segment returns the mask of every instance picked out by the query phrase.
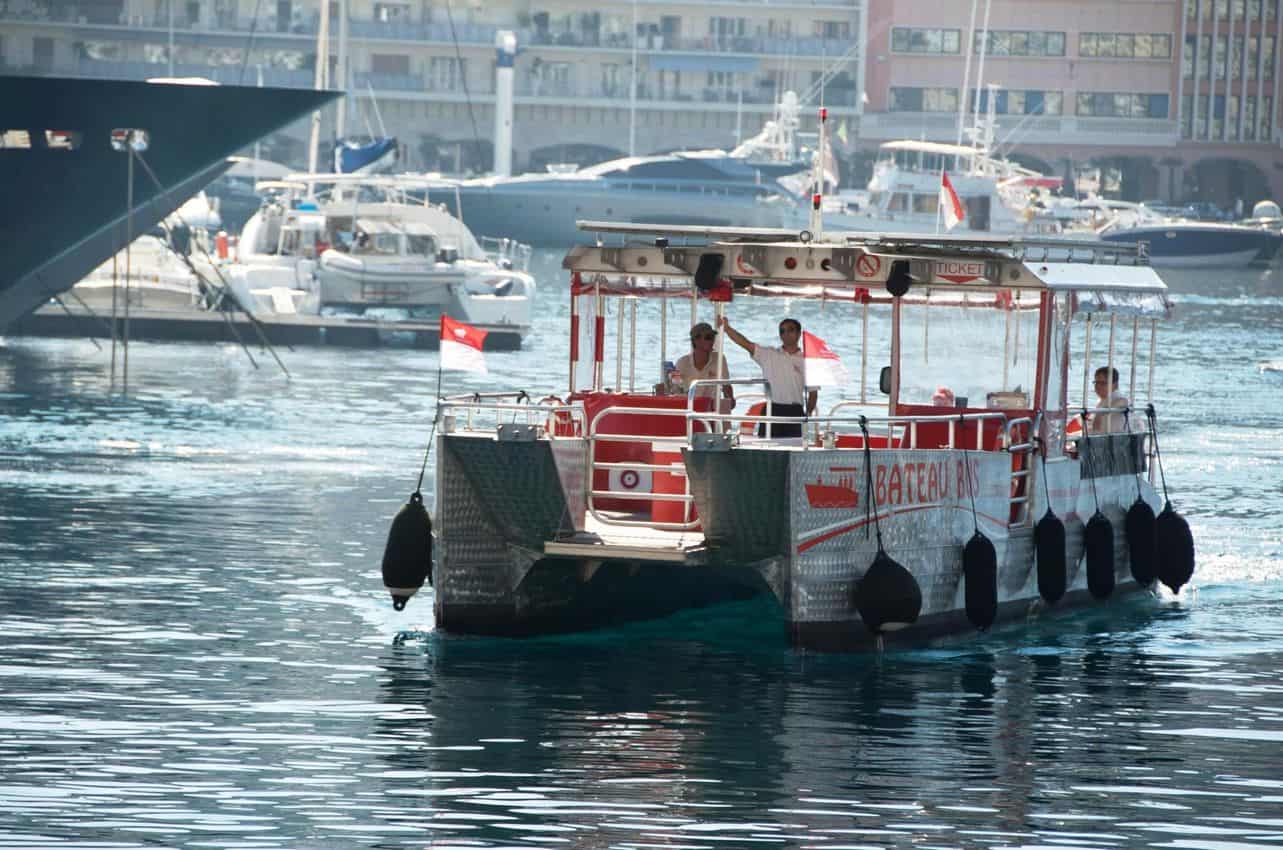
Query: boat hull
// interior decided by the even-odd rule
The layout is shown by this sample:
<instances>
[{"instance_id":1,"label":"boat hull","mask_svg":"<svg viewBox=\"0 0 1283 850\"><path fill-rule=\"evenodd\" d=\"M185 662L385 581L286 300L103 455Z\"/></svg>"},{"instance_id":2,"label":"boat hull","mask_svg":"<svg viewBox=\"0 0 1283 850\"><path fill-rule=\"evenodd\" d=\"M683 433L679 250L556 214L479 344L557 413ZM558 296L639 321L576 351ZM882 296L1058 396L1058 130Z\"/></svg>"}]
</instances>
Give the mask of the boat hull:
<instances>
[{"instance_id":1,"label":"boat hull","mask_svg":"<svg viewBox=\"0 0 1283 850\"><path fill-rule=\"evenodd\" d=\"M793 205L761 201L753 194L718 194L701 192L693 185L682 191L642 191L606 185L589 185L580 187L536 186L461 186L457 194L462 219L474 233L496 238L505 237L534 245L560 247L572 244L592 244L594 235L580 231L575 223L580 220L684 224L717 227L788 227L800 221ZM457 214L456 198L444 193L432 196Z\"/></svg>"},{"instance_id":2,"label":"boat hull","mask_svg":"<svg viewBox=\"0 0 1283 850\"><path fill-rule=\"evenodd\" d=\"M1100 235L1101 240L1128 243L1146 242L1151 265L1162 268L1242 268L1257 262L1269 262L1277 253L1283 238L1277 231L1252 227L1206 223L1173 223L1169 224L1112 231Z\"/></svg>"},{"instance_id":3,"label":"boat hull","mask_svg":"<svg viewBox=\"0 0 1283 850\"><path fill-rule=\"evenodd\" d=\"M1035 492L1027 509L1013 507L1012 458L1005 452L964 452L956 450L881 450L870 453L876 509L866 512L867 490L857 487L858 505L809 498L807 485L839 471L864 482L863 457L855 451L740 448L724 451L684 451L684 466L702 525L685 546L610 545L594 533L581 497L586 450L579 439L513 441L470 435L444 435L440 438L435 607L438 628L464 634L517 635L573 631L759 595L774 597L793 645L813 650L861 650L878 639L852 604L853 592L877 554L879 534L887 552L909 570L922 593L922 614L909 627L884 633L885 644L912 644L944 635L976 631L967 614L962 548L978 527L993 543L997 557L996 617L999 622L1108 600L1139 588L1130 573L1122 519L1136 495L1142 461L1139 436L1124 435L1086 439L1095 487L1075 459L1055 464L1033 490L1048 492L1066 527L1067 593L1051 607L1040 598L1031 516L1041 516L1047 505ZM1099 601L1089 593L1084 554L1084 522L1098 509L1112 522L1114 547L1113 593ZM1159 506L1153 487L1141 482L1146 501Z\"/></svg>"}]
</instances>

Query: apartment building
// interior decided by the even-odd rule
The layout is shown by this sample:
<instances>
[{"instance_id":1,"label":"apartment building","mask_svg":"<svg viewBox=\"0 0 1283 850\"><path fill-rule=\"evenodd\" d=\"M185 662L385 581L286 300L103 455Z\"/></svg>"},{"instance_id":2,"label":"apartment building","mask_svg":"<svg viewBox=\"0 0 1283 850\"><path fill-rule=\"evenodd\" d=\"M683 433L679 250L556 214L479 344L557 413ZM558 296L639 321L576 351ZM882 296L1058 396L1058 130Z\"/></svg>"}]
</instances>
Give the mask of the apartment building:
<instances>
[{"instance_id":1,"label":"apartment building","mask_svg":"<svg viewBox=\"0 0 1283 850\"><path fill-rule=\"evenodd\" d=\"M1280 149L1278 100L1279 0L977 0L934 4L868 0L867 102L860 135L867 143L895 138L960 139L960 106L965 108L969 125L976 108L986 111L993 96L1001 149L1045 172L1072 177L1086 173L1099 174L1109 192L1129 199L1210 200L1222 205L1283 197L1283 153Z\"/></svg>"},{"instance_id":2,"label":"apartment building","mask_svg":"<svg viewBox=\"0 0 1283 850\"><path fill-rule=\"evenodd\" d=\"M863 66L856 45L863 43L863 0L790 0L682 3L659 0L499 0L352 0L330 3L328 50L333 87L346 75L349 96L345 133L395 134L403 143L407 168L484 171L492 160L496 61L495 34L503 30L517 33L514 163L518 171L552 162L597 162L610 156L694 147L728 147L758 131L784 90L809 91L817 101L822 77L827 107L854 127L861 104ZM226 83L311 86L318 52L319 3L293 0L0 0L0 71L112 77L204 76ZM308 128L304 122L268 141L270 155L301 165ZM323 137L334 137L333 113L326 115Z\"/></svg>"},{"instance_id":3,"label":"apartment building","mask_svg":"<svg viewBox=\"0 0 1283 850\"><path fill-rule=\"evenodd\" d=\"M396 134L409 169L483 171L492 163L497 32L517 33L514 164L518 171L558 162L590 163L617 155L702 147L729 147L758 130L786 89L825 102L845 138L836 146L847 182L860 182L880 142L900 138L957 141L975 110L995 101L1000 149L1042 170L1068 177L1097 174L1102 191L1131 199L1244 201L1283 196L1283 170L1277 80L1283 0L947 0L710 0L688 5L667 0L332 0L327 48L333 86L345 78L349 92L345 134ZM0 0L0 71L113 77L202 76L229 83L311 87L318 53L319 2L292 0ZM267 141L265 155L296 165L305 163L305 121ZM323 139L336 135L332 111L324 118Z\"/></svg>"}]
</instances>

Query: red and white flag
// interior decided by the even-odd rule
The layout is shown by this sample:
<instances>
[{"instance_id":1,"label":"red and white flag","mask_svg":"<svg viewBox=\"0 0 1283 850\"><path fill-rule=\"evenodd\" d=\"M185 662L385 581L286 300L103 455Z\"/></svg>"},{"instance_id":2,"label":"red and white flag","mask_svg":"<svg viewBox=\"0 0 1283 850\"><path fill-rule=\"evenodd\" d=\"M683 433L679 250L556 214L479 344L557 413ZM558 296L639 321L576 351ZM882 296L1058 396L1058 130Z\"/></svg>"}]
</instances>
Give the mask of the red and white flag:
<instances>
[{"instance_id":1,"label":"red and white flag","mask_svg":"<svg viewBox=\"0 0 1283 850\"><path fill-rule=\"evenodd\" d=\"M946 230L951 230L966 218L965 210L947 175L947 172L941 171L941 185L939 195L939 205L942 211Z\"/></svg>"},{"instance_id":2,"label":"red and white flag","mask_svg":"<svg viewBox=\"0 0 1283 850\"><path fill-rule=\"evenodd\" d=\"M483 352L483 343L487 332L455 320L442 313L440 331L440 363L442 369L446 369L477 372L484 374L488 373Z\"/></svg>"},{"instance_id":3,"label":"red and white flag","mask_svg":"<svg viewBox=\"0 0 1283 850\"><path fill-rule=\"evenodd\" d=\"M803 331L803 346L804 382L807 387L844 386L849 382L849 376L837 354L819 337L809 332Z\"/></svg>"}]
</instances>

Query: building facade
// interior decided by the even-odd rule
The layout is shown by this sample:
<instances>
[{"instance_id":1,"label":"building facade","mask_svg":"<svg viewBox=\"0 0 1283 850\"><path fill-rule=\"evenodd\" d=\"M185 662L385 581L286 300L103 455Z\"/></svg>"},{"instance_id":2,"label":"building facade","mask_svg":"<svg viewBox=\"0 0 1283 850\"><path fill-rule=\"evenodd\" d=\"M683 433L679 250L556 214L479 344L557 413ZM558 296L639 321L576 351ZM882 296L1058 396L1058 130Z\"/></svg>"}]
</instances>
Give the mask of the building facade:
<instances>
[{"instance_id":1,"label":"building facade","mask_svg":"<svg viewBox=\"0 0 1283 850\"><path fill-rule=\"evenodd\" d=\"M961 123L972 124L975 108L986 110L994 97L1000 149L1046 172L1079 180L1089 174L1102 191L1131 200L1156 199L1171 202L1206 199L1225 207L1283 196L1283 153L1280 149L1278 98L1279 0L983 0L936 5L868 0L867 105L860 136L867 141L901 138L959 141Z\"/></svg>"},{"instance_id":2,"label":"building facade","mask_svg":"<svg viewBox=\"0 0 1283 850\"><path fill-rule=\"evenodd\" d=\"M331 1L328 45L332 84L348 78L347 133L396 135L403 143L407 168L458 172L489 168L494 123L495 37L499 31L515 31L520 51L515 64L514 163L518 171L552 162L597 162L609 156L693 147L728 147L759 130L784 90L817 92L823 75L828 106L854 123L862 88L857 44L863 42L863 0L790 0L682 3L657 0L527 0L523 2L350 0L345 8ZM205 76L225 83L312 86L318 50L319 4L295 2L135 0L0 0L0 65L5 71L139 78L171 75L183 76ZM306 159L301 150L309 128L300 124L272 142L271 155L297 165ZM323 137L334 136L333 116L326 115Z\"/></svg>"},{"instance_id":3,"label":"building facade","mask_svg":"<svg viewBox=\"0 0 1283 850\"><path fill-rule=\"evenodd\" d=\"M903 138L953 142L993 98L999 149L1038 168L1128 199L1210 200L1224 206L1283 196L1278 78L1282 0L806 0L671 2L667 0L415 0L333 0L325 50L334 87L347 79L346 135L397 135L409 170L486 171L492 160L497 32L516 32L514 162L517 172L563 161L585 164L618 155L704 147L728 147L760 130L784 90L797 91L812 106L823 100L841 131L838 147L846 184L861 182L879 142ZM0 0L0 72L117 77L204 76L224 83L313 86L320 16L317 0ZM306 162L306 121L266 141L263 155L300 167ZM336 137L335 115L327 112L320 136Z\"/></svg>"}]
</instances>

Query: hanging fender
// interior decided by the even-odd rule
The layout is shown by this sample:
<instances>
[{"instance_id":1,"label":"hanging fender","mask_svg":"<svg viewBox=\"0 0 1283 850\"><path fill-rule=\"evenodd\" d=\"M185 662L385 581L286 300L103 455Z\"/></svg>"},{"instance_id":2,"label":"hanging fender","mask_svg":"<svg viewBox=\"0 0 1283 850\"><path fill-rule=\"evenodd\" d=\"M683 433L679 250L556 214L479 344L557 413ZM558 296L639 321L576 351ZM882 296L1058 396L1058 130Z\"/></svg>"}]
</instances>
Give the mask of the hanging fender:
<instances>
[{"instance_id":1,"label":"hanging fender","mask_svg":"<svg viewBox=\"0 0 1283 850\"><path fill-rule=\"evenodd\" d=\"M1157 576L1156 559L1156 522L1154 512L1147 502L1138 496L1127 512L1125 519L1125 536L1128 547L1128 556L1131 573L1136 582L1143 587L1149 587Z\"/></svg>"},{"instance_id":2,"label":"hanging fender","mask_svg":"<svg viewBox=\"0 0 1283 850\"><path fill-rule=\"evenodd\" d=\"M1053 605L1063 597L1067 584L1066 534L1063 521L1049 508L1035 526L1034 533L1037 567L1037 582L1040 595L1048 605Z\"/></svg>"},{"instance_id":3,"label":"hanging fender","mask_svg":"<svg viewBox=\"0 0 1283 850\"><path fill-rule=\"evenodd\" d=\"M1086 562L1088 588L1093 597L1103 600L1110 596L1115 587L1114 556L1114 540L1112 524L1099 510L1090 518L1084 529L1084 546Z\"/></svg>"},{"instance_id":4,"label":"hanging fender","mask_svg":"<svg viewBox=\"0 0 1283 850\"><path fill-rule=\"evenodd\" d=\"M391 594L394 610L403 610L407 602L422 586L425 580L432 583L432 526L420 493L416 490L396 515L390 528L382 563L382 575L385 589Z\"/></svg>"},{"instance_id":5,"label":"hanging fender","mask_svg":"<svg viewBox=\"0 0 1283 850\"><path fill-rule=\"evenodd\" d=\"M859 614L869 631L875 635L903 628L916 622L922 608L922 596L920 587L908 569L893 559L880 548L875 558L863 576L856 583L852 591L851 605Z\"/></svg>"},{"instance_id":6,"label":"hanging fender","mask_svg":"<svg viewBox=\"0 0 1283 850\"><path fill-rule=\"evenodd\" d=\"M989 538L977 530L963 548L963 566L965 609L968 620L980 631L988 629L996 619L998 602L996 550Z\"/></svg>"},{"instance_id":7,"label":"hanging fender","mask_svg":"<svg viewBox=\"0 0 1283 850\"><path fill-rule=\"evenodd\" d=\"M1195 549L1191 531L1187 522L1168 501L1155 521L1156 567L1158 578L1174 593L1179 593L1181 587L1189 581L1195 569Z\"/></svg>"}]
</instances>

